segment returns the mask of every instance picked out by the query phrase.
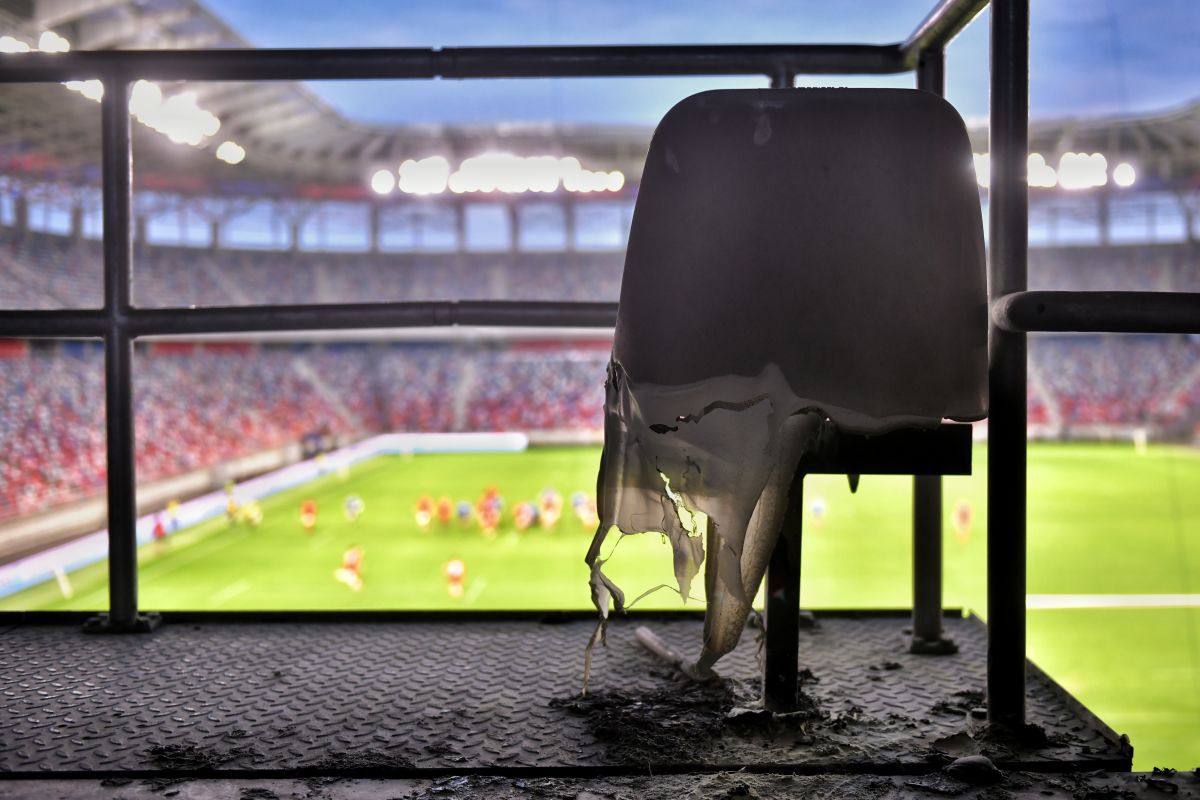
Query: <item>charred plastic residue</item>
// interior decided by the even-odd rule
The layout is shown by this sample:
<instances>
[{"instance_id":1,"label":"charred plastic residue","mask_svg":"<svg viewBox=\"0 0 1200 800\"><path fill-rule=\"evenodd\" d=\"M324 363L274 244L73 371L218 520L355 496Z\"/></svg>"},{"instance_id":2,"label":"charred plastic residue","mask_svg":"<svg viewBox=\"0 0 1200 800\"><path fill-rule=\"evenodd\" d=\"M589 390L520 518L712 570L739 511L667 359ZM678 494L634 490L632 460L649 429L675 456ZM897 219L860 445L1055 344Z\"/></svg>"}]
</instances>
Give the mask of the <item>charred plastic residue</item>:
<instances>
[{"instance_id":1,"label":"charred plastic residue","mask_svg":"<svg viewBox=\"0 0 1200 800\"><path fill-rule=\"evenodd\" d=\"M585 690L592 646L604 642L609 610L624 611L625 595L604 573L604 546L613 528L621 535L657 531L671 543L675 588L685 602L692 597L692 583L705 567L706 620L700 655L688 669L703 677L712 675L715 662L736 646L776 541L786 509L788 492L800 458L816 441L826 416L795 396L780 370L770 365L758 377L720 376L682 387L639 386L631 382L617 358L612 359L606 388L605 445L598 482L600 524L586 559L591 569L591 593L601 619L589 645L585 676Z\"/></svg>"}]
</instances>

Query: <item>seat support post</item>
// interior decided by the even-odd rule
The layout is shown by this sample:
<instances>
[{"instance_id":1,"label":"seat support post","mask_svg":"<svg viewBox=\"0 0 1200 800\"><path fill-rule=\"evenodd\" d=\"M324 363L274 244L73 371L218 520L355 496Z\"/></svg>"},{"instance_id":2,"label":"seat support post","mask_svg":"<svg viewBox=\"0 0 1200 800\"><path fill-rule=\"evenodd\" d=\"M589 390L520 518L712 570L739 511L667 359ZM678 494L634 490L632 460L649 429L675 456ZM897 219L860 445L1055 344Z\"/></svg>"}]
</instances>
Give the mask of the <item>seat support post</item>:
<instances>
[{"instance_id":1,"label":"seat support post","mask_svg":"<svg viewBox=\"0 0 1200 800\"><path fill-rule=\"evenodd\" d=\"M947 654L957 652L957 648L953 641L943 637L942 622L942 479L940 475L915 475L913 481L913 610L910 652L929 655Z\"/></svg>"},{"instance_id":2,"label":"seat support post","mask_svg":"<svg viewBox=\"0 0 1200 800\"><path fill-rule=\"evenodd\" d=\"M768 710L784 712L795 710L797 698L800 618L800 586L804 473L797 471L790 486L787 507L779 536L768 565L765 588L766 599L765 640L763 664L763 691L764 705Z\"/></svg>"},{"instance_id":3,"label":"seat support post","mask_svg":"<svg viewBox=\"0 0 1200 800\"><path fill-rule=\"evenodd\" d=\"M958 652L955 643L942 637L942 559L941 540L942 480L940 475L915 475L913 487L913 613L910 652L921 654L944 654ZM944 50L938 46L922 50L918 58L916 72L917 88L941 96L945 95L945 65Z\"/></svg>"}]
</instances>

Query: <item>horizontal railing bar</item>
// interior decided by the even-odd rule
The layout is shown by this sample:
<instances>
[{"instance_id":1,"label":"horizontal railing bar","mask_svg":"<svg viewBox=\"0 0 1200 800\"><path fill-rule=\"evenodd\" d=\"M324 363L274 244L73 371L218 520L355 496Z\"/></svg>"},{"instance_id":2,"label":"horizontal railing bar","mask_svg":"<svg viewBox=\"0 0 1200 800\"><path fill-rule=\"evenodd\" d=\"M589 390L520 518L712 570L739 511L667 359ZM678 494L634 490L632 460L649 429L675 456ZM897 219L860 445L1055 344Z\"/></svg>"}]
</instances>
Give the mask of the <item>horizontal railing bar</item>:
<instances>
[{"instance_id":1,"label":"horizontal railing bar","mask_svg":"<svg viewBox=\"0 0 1200 800\"><path fill-rule=\"evenodd\" d=\"M458 326L535 327L579 327L612 328L616 320L616 303L521 302L517 301L445 301L429 302L259 306L170 309L135 309L129 313L128 325L135 336L281 331Z\"/></svg>"},{"instance_id":2,"label":"horizontal railing bar","mask_svg":"<svg viewBox=\"0 0 1200 800\"><path fill-rule=\"evenodd\" d=\"M387 303L286 305L191 308L131 309L119 322L135 336L346 329L463 326L609 328L615 326L617 303L530 301L439 301ZM1005 331L1022 332L1200 333L1200 293L1138 292L1027 291L1002 296L991 305L992 320ZM102 337L111 324L102 309L56 309L52 310L5 310L0 313L0 337Z\"/></svg>"},{"instance_id":3,"label":"horizontal railing bar","mask_svg":"<svg viewBox=\"0 0 1200 800\"><path fill-rule=\"evenodd\" d=\"M989 4L989 0L941 0L929 14L900 46L902 62L905 70L915 69L921 52L927 49L943 49Z\"/></svg>"},{"instance_id":4,"label":"horizontal railing bar","mask_svg":"<svg viewBox=\"0 0 1200 800\"><path fill-rule=\"evenodd\" d=\"M14 310L0 309L0 337L98 338L104 335L110 325L104 310L94 309Z\"/></svg>"},{"instance_id":5,"label":"horizontal railing bar","mask_svg":"<svg viewBox=\"0 0 1200 800\"><path fill-rule=\"evenodd\" d=\"M380 79L684 76L695 75L775 75L785 70L797 74L887 74L905 71L899 45L764 44L760 45L693 45L412 48L143 50L0 54L0 83L61 81L106 78L204 81Z\"/></svg>"},{"instance_id":6,"label":"horizontal railing bar","mask_svg":"<svg viewBox=\"0 0 1200 800\"><path fill-rule=\"evenodd\" d=\"M1010 332L1098 332L1121 333L1200 333L1200 293L1091 291L1027 291L1004 295L991 304L992 319L997 326Z\"/></svg>"},{"instance_id":7,"label":"horizontal railing bar","mask_svg":"<svg viewBox=\"0 0 1200 800\"><path fill-rule=\"evenodd\" d=\"M617 304L598 302L512 301L439 301L429 302L287 305L187 308L134 308L119 317L117 324L135 336L322 330L462 326L610 328L615 325ZM51 337L64 338L104 336L112 324L102 310L21 310L0 312L0 337Z\"/></svg>"}]
</instances>

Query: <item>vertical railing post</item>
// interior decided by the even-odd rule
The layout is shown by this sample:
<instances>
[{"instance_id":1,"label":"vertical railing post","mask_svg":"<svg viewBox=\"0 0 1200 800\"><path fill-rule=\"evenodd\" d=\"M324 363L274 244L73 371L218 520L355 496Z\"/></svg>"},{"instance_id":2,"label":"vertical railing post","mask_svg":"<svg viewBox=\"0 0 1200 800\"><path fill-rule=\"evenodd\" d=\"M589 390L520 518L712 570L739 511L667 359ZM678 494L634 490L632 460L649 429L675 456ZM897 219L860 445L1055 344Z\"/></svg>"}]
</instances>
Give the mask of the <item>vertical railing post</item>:
<instances>
[{"instance_id":1,"label":"vertical railing post","mask_svg":"<svg viewBox=\"0 0 1200 800\"><path fill-rule=\"evenodd\" d=\"M765 629L762 681L764 707L773 711L785 712L794 710L797 702L800 610L800 592L803 491L804 473L797 471L789 488L788 504L777 541L770 558L765 578ZM794 88L795 74L787 69L770 76L771 89Z\"/></svg>"},{"instance_id":2,"label":"vertical railing post","mask_svg":"<svg viewBox=\"0 0 1200 800\"><path fill-rule=\"evenodd\" d=\"M107 321L105 340L105 383L109 604L109 613L86 623L86 631L138 631L153 628L153 620L138 614L135 456L132 371L133 345L127 324L131 302L131 254L132 160L129 106L129 84L124 74L112 73L106 78L101 110L104 302Z\"/></svg>"},{"instance_id":3,"label":"vertical railing post","mask_svg":"<svg viewBox=\"0 0 1200 800\"><path fill-rule=\"evenodd\" d=\"M911 652L922 654L943 654L956 652L957 648L952 641L943 637L942 618L942 481L941 475L917 475L913 479L913 602ZM944 97L944 51L940 49L928 49L920 53L916 72L917 88Z\"/></svg>"},{"instance_id":4,"label":"vertical railing post","mask_svg":"<svg viewBox=\"0 0 1200 800\"><path fill-rule=\"evenodd\" d=\"M765 582L765 636L762 679L764 707L771 711L786 712L794 710L797 704L800 621L800 591L804 474L798 469L790 485L787 506L779 535L768 564Z\"/></svg>"},{"instance_id":5,"label":"vertical railing post","mask_svg":"<svg viewBox=\"0 0 1200 800\"><path fill-rule=\"evenodd\" d=\"M1025 334L1006 332L991 324L989 346L988 549L988 713L990 722L1013 726L1023 724L1025 697L1026 485L1026 402L1027 358ZM990 299L1027 289L1028 201L1026 180L1028 140L1028 64L1029 0L994 0L991 9L990 188L989 287Z\"/></svg>"}]
</instances>

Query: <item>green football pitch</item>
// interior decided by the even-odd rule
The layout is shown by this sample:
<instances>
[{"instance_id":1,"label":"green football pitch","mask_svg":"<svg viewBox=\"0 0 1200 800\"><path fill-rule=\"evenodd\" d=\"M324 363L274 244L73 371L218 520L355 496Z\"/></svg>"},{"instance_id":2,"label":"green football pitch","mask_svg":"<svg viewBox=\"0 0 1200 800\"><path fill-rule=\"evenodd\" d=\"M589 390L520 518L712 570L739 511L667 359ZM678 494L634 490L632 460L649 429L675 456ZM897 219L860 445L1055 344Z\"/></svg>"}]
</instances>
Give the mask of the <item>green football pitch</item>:
<instances>
[{"instance_id":1,"label":"green football pitch","mask_svg":"<svg viewBox=\"0 0 1200 800\"><path fill-rule=\"evenodd\" d=\"M590 607L583 556L592 534L571 514L570 495L593 489L599 452L597 448L555 448L508 454L383 457L262 501L263 521L256 529L215 520L172 535L161 549L148 545L139 553L141 605L149 609L537 609ZM1128 445L1037 444L1029 448L1029 650L1031 658L1135 744L1137 770L1160 766L1190 769L1200 764L1200 546L1200 455L1184 448L1154 447L1139 455ZM852 497L843 477L813 476L806 480L803 604L811 608L908 607L911 601L910 479L866 476ZM945 603L986 615L984 487L986 450L976 447L974 477L945 479ZM508 516L495 538L454 524L421 530L414 519L415 502L422 495L474 501L486 487L495 485L510 508L552 486L566 498L563 518L554 530L515 531ZM671 580L671 552L657 535L623 537L607 570L630 597ZM0 609L100 609L106 605L106 567L99 563L69 575L74 594L68 601L54 581L1 600ZM355 545L363 550L361 592L334 579L344 552ZM444 565L457 557L467 570L461 597L450 594ZM299 522L299 503L314 498L321 510L315 532L306 535ZM664 589L641 601L644 608L679 608L679 596ZM963 500L975 511L968 535L956 530L950 516ZM342 516L342 501L353 492L365 502L365 513L352 524Z\"/></svg>"}]
</instances>

